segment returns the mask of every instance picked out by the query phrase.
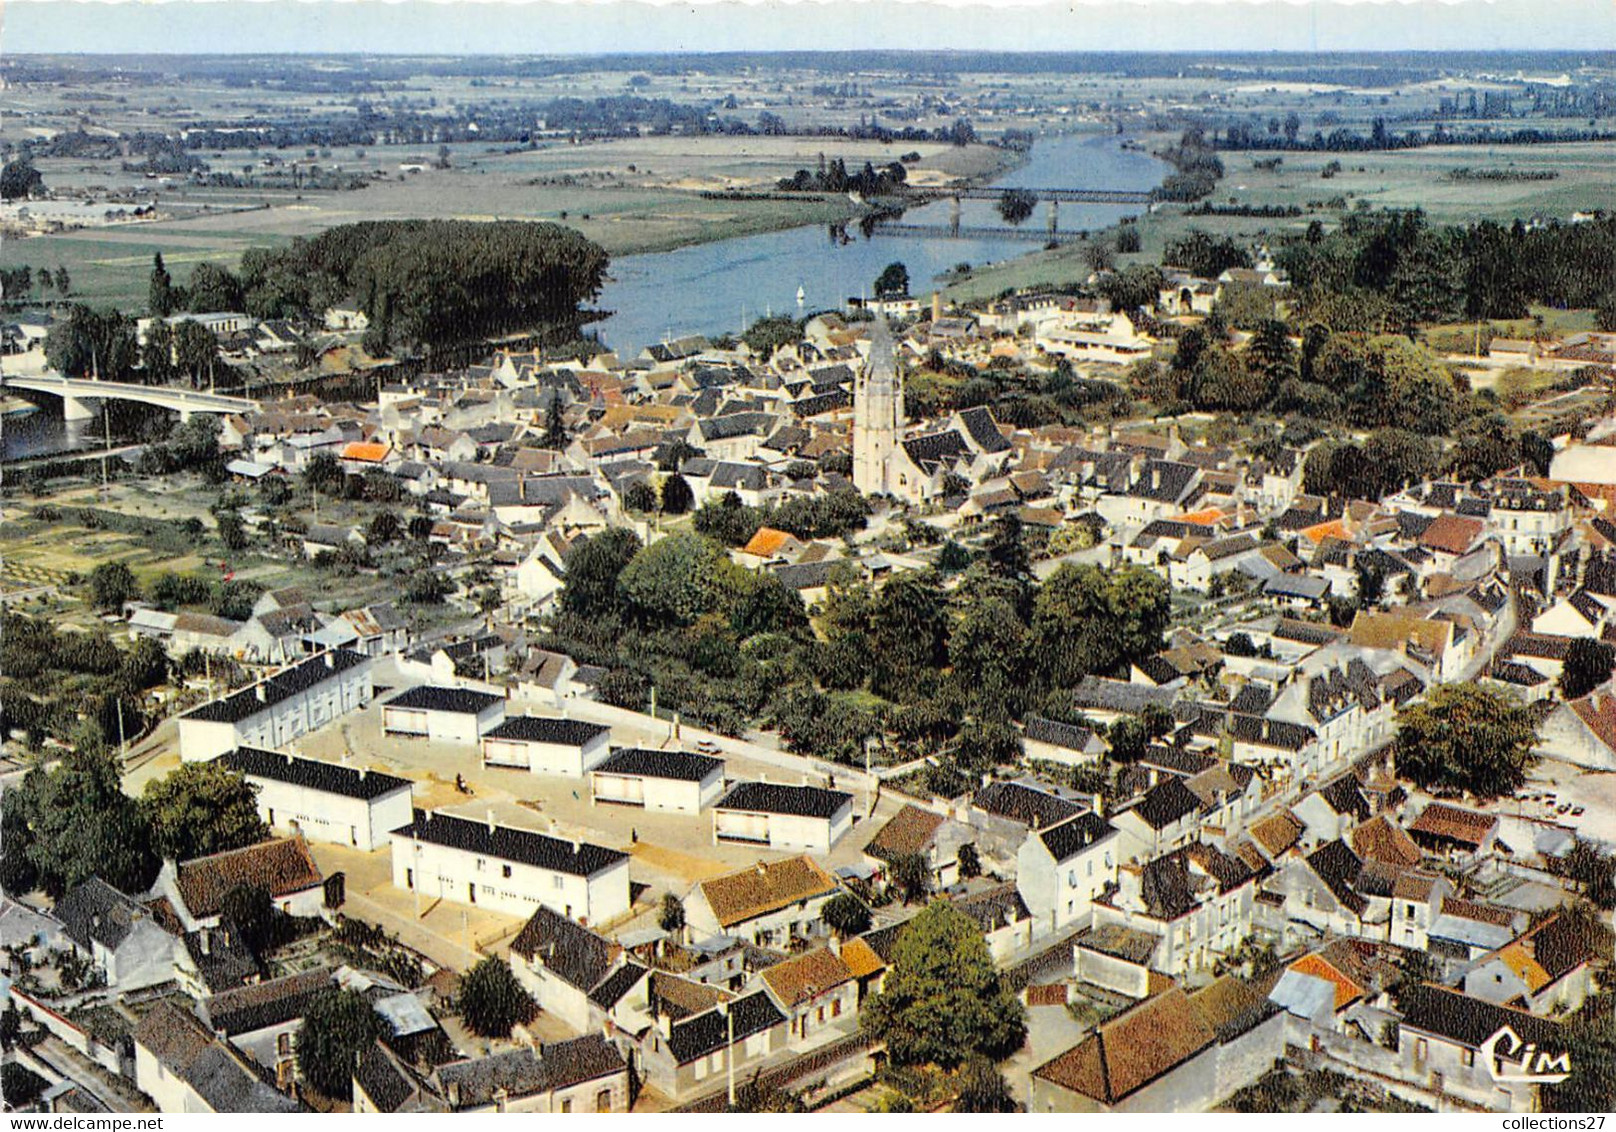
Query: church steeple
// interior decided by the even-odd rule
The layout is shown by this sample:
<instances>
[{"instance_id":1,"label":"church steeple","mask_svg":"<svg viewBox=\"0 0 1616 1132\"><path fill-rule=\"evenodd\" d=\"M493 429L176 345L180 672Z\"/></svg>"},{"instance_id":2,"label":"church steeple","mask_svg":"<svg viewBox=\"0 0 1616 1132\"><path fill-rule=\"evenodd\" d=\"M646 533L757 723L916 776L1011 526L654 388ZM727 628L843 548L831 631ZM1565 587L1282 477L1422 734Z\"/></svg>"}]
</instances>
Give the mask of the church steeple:
<instances>
[{"instance_id":1,"label":"church steeple","mask_svg":"<svg viewBox=\"0 0 1616 1132\"><path fill-rule=\"evenodd\" d=\"M903 380L898 366L894 344L884 318L878 316L872 328L869 355L862 370L854 382L853 479L855 487L863 494L891 494L891 458L897 446L904 418Z\"/></svg>"}]
</instances>

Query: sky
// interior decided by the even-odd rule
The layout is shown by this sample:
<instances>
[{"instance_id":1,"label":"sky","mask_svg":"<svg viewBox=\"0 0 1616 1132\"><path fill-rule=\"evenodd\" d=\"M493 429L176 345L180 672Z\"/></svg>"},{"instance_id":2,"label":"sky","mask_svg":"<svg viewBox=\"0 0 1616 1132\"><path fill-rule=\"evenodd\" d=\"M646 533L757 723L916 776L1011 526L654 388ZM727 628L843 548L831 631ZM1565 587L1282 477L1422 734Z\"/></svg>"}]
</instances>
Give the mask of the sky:
<instances>
[{"instance_id":1,"label":"sky","mask_svg":"<svg viewBox=\"0 0 1616 1132\"><path fill-rule=\"evenodd\" d=\"M9 53L268 53L537 54L875 48L929 50L1310 51L1616 49L1616 4L1609 0L1016 0L989 4L964 0L821 0L738 2L734 0L583 0L180 0L6 0L0 4L0 50Z\"/></svg>"}]
</instances>

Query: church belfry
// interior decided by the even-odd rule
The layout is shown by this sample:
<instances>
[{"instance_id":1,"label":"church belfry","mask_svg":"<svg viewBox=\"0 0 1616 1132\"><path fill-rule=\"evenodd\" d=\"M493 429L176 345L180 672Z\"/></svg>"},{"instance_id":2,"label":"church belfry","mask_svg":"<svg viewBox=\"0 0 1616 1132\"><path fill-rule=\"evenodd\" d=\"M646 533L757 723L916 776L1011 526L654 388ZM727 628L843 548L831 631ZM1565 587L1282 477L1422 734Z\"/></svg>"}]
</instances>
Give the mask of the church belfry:
<instances>
[{"instance_id":1,"label":"church belfry","mask_svg":"<svg viewBox=\"0 0 1616 1132\"><path fill-rule=\"evenodd\" d=\"M889 494L893 493L892 464L904 421L903 383L893 342L884 318L878 316L873 324L868 358L854 382L853 479L855 487L863 494Z\"/></svg>"}]
</instances>

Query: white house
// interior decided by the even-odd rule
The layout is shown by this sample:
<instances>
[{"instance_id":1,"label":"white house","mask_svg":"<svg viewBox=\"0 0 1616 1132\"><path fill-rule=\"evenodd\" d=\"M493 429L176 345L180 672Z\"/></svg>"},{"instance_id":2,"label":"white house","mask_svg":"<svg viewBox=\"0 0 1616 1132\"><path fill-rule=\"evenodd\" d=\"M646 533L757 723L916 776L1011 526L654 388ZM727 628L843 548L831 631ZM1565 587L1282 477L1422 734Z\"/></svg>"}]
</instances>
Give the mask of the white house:
<instances>
[{"instance_id":1,"label":"white house","mask_svg":"<svg viewBox=\"0 0 1616 1132\"><path fill-rule=\"evenodd\" d=\"M167 999L158 1001L133 1029L134 1085L150 1099L159 1112L167 1113L202 1113L225 1112L286 1113L304 1111L300 1104L263 1081L249 1059L210 1031L196 1016Z\"/></svg>"},{"instance_id":2,"label":"white house","mask_svg":"<svg viewBox=\"0 0 1616 1132\"><path fill-rule=\"evenodd\" d=\"M233 888L252 884L267 890L275 906L287 914L304 917L317 916L325 909L328 885L302 836L272 839L257 844L175 864L165 863L157 882L157 890L168 897L175 912L188 931L218 925L225 899Z\"/></svg>"},{"instance_id":3,"label":"white house","mask_svg":"<svg viewBox=\"0 0 1616 1132\"><path fill-rule=\"evenodd\" d=\"M745 782L737 784L714 808L714 843L733 842L755 844L777 849L805 849L826 852L852 828L852 794L805 785L797 786L764 782Z\"/></svg>"},{"instance_id":4,"label":"white house","mask_svg":"<svg viewBox=\"0 0 1616 1132\"><path fill-rule=\"evenodd\" d=\"M437 898L493 909L514 915L528 915L540 904L582 923L610 921L630 908L628 854L601 846L495 823L491 815L485 822L417 809L413 822L393 832L392 862L394 886Z\"/></svg>"},{"instance_id":5,"label":"white house","mask_svg":"<svg viewBox=\"0 0 1616 1132\"><path fill-rule=\"evenodd\" d=\"M481 742L483 765L519 768L538 774L571 778L580 778L605 760L609 753L610 729L606 726L570 719L533 716L509 717L483 734Z\"/></svg>"},{"instance_id":6,"label":"white house","mask_svg":"<svg viewBox=\"0 0 1616 1132\"><path fill-rule=\"evenodd\" d=\"M842 891L838 882L811 858L804 855L773 862L759 862L751 867L700 883L685 901L687 925L696 939L725 935L767 945L818 934L821 906Z\"/></svg>"},{"instance_id":7,"label":"white house","mask_svg":"<svg viewBox=\"0 0 1616 1132\"><path fill-rule=\"evenodd\" d=\"M218 759L258 787L257 804L260 816L272 828L293 828L312 840L347 845L370 852L390 845L390 831L408 823L413 817L411 780L379 772L254 748L240 748Z\"/></svg>"},{"instance_id":8,"label":"white house","mask_svg":"<svg viewBox=\"0 0 1616 1132\"><path fill-rule=\"evenodd\" d=\"M472 745L504 720L505 702L503 697L470 689L423 685L402 692L383 705L383 729L386 734L426 738L441 742Z\"/></svg>"},{"instance_id":9,"label":"white house","mask_svg":"<svg viewBox=\"0 0 1616 1132\"><path fill-rule=\"evenodd\" d=\"M318 998L336 987L329 968L318 967L228 990L208 997L201 1005L201 1014L212 1030L273 1075L282 1088L291 1086L296 1066L294 1043L307 1009Z\"/></svg>"},{"instance_id":10,"label":"white house","mask_svg":"<svg viewBox=\"0 0 1616 1132\"><path fill-rule=\"evenodd\" d=\"M374 694L370 658L347 649L336 649L311 657L230 695L200 705L181 716L178 723L181 759L187 762L206 761L243 746L278 748L368 704Z\"/></svg>"},{"instance_id":11,"label":"white house","mask_svg":"<svg viewBox=\"0 0 1616 1132\"><path fill-rule=\"evenodd\" d=\"M92 877L65 893L57 902L52 913L76 948L93 961L105 976L107 985L123 992L166 982L174 978L174 966L183 949L178 939L162 927L149 909L138 901L105 883L98 877ZM9 937L8 944L22 941Z\"/></svg>"},{"instance_id":12,"label":"white house","mask_svg":"<svg viewBox=\"0 0 1616 1132\"><path fill-rule=\"evenodd\" d=\"M721 759L687 752L624 747L614 751L590 772L591 802L633 806L652 811L668 811L695 815L717 801L723 790L725 762Z\"/></svg>"},{"instance_id":13,"label":"white house","mask_svg":"<svg viewBox=\"0 0 1616 1132\"><path fill-rule=\"evenodd\" d=\"M1094 900L1116 880L1120 831L1092 811L1028 835L1017 853L1017 886L1033 917L1034 934L1054 933L1070 925L1086 923L1090 918Z\"/></svg>"}]
</instances>

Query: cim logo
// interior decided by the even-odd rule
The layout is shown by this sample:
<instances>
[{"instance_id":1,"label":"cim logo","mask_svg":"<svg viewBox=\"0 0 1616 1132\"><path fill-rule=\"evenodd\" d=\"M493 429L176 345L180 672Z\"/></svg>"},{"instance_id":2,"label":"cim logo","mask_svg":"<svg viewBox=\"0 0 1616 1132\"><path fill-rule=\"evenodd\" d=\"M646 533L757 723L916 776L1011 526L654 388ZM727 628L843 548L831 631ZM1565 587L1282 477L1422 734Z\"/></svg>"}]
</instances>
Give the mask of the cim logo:
<instances>
[{"instance_id":1,"label":"cim logo","mask_svg":"<svg viewBox=\"0 0 1616 1132\"><path fill-rule=\"evenodd\" d=\"M1491 1036L1479 1049L1489 1073L1496 1082L1524 1082L1550 1084L1562 1082L1571 1076L1571 1061L1569 1053L1552 1054L1538 1049L1534 1043L1525 1042L1512 1028L1506 1025Z\"/></svg>"}]
</instances>

